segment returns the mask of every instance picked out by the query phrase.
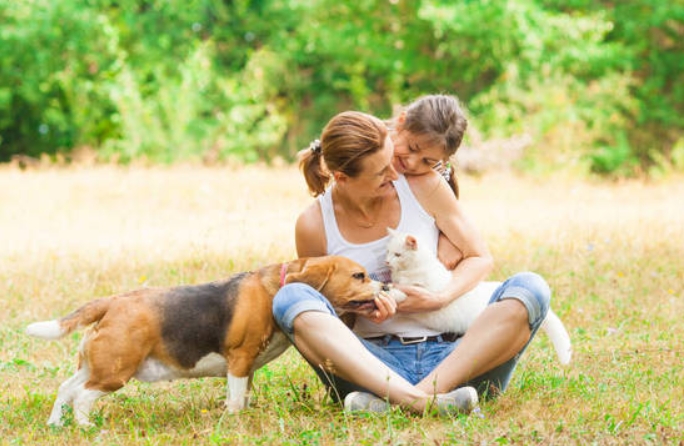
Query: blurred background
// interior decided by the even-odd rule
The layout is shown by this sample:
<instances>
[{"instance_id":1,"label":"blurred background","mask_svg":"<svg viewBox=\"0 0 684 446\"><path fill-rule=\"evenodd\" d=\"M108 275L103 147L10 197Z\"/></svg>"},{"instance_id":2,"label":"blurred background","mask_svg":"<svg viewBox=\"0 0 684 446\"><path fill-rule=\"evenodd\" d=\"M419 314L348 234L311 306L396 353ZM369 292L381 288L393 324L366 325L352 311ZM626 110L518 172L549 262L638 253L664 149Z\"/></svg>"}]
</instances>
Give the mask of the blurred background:
<instances>
[{"instance_id":1,"label":"blurred background","mask_svg":"<svg viewBox=\"0 0 684 446\"><path fill-rule=\"evenodd\" d=\"M0 161L27 167L37 162L67 163L79 161L166 164L181 162L217 163L291 163L297 151L315 139L332 114L352 108L387 118L424 93L450 93L459 97L468 111L471 126L459 157L460 170L476 172L503 167L545 173L561 171L614 177L657 176L684 170L684 3L680 0L512 0L504 1L375 0L353 1L328 0L0 0Z\"/></svg>"}]
</instances>

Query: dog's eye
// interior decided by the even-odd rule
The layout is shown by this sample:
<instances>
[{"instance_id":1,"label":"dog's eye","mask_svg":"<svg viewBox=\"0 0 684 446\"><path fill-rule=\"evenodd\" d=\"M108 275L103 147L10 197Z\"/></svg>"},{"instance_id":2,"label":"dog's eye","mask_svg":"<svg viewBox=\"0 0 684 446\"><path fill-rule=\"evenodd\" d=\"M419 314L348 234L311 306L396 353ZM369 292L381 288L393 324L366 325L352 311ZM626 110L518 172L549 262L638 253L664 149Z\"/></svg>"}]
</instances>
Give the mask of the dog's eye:
<instances>
[{"instance_id":1,"label":"dog's eye","mask_svg":"<svg viewBox=\"0 0 684 446\"><path fill-rule=\"evenodd\" d=\"M364 280L366 276L365 273L361 272L356 272L358 273L355 273L351 276L355 279L362 280Z\"/></svg>"}]
</instances>

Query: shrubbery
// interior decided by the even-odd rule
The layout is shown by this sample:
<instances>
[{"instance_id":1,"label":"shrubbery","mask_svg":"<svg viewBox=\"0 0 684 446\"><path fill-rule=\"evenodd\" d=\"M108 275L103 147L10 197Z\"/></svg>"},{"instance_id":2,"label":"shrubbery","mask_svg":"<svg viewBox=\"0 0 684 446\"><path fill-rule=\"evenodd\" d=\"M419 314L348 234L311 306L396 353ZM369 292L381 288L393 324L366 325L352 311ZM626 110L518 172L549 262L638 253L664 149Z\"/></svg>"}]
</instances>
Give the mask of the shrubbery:
<instances>
[{"instance_id":1,"label":"shrubbery","mask_svg":"<svg viewBox=\"0 0 684 446\"><path fill-rule=\"evenodd\" d=\"M573 164L601 174L629 175L654 169L684 168L684 4L641 0L614 2L539 0L448 2L436 0L370 0L362 2L275 0L247 1L191 0L33 0L25 2L0 1L0 161L16 155L67 154L78 148L92 147L102 159L130 160L146 158L153 162L237 159L243 161L290 159L314 137L333 113L354 107L388 118L394 107L429 92L456 93L470 110L472 127L487 138L530 134L529 155L546 166Z\"/></svg>"}]
</instances>

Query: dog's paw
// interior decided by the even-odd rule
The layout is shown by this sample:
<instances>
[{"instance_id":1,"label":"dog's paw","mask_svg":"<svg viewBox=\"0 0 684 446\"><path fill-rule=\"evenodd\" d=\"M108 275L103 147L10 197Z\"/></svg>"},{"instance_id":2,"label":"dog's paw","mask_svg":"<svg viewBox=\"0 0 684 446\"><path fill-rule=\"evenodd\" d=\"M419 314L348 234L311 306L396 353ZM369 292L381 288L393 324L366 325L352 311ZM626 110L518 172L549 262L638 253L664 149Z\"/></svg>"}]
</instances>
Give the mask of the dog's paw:
<instances>
[{"instance_id":1,"label":"dog's paw","mask_svg":"<svg viewBox=\"0 0 684 446\"><path fill-rule=\"evenodd\" d=\"M247 407L247 398L237 398L233 399L226 400L225 405L226 410L230 413L237 413L241 411Z\"/></svg>"},{"instance_id":2,"label":"dog's paw","mask_svg":"<svg viewBox=\"0 0 684 446\"><path fill-rule=\"evenodd\" d=\"M64 425L64 423L62 419L54 419L50 418L47 422L47 425L53 427L57 427L57 428L65 426Z\"/></svg>"}]
</instances>

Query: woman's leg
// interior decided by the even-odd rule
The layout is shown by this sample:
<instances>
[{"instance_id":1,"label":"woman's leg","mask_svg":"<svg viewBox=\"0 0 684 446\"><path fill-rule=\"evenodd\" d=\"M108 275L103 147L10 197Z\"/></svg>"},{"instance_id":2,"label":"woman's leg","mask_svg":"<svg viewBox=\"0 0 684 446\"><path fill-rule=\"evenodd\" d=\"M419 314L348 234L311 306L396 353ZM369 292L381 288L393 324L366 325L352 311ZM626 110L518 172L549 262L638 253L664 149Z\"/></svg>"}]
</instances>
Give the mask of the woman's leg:
<instances>
[{"instance_id":1,"label":"woman's leg","mask_svg":"<svg viewBox=\"0 0 684 446\"><path fill-rule=\"evenodd\" d=\"M420 391L370 353L354 334L338 319L328 314L315 311L309 311L299 315L294 322L294 343L306 359L318 368L353 383L358 383L373 394L389 399L390 402L422 411L433 396Z\"/></svg>"},{"instance_id":2,"label":"woman's leg","mask_svg":"<svg viewBox=\"0 0 684 446\"><path fill-rule=\"evenodd\" d=\"M325 298L312 288L306 285L295 283L284 286L275 296L273 306L275 320L309 363L322 372L326 377L330 374L360 386L376 395L416 412L422 412L432 404L435 396L430 392L425 392L415 387L371 353L358 337L337 318L332 308Z\"/></svg>"},{"instance_id":3,"label":"woman's leg","mask_svg":"<svg viewBox=\"0 0 684 446\"><path fill-rule=\"evenodd\" d=\"M307 361L319 371L319 375L335 376L352 383L356 383L369 391L392 402L421 412L433 396L420 391L369 352L358 338L335 314L328 301L315 290L307 285L296 283L285 285L274 297L273 308L276 321Z\"/></svg>"},{"instance_id":4,"label":"woman's leg","mask_svg":"<svg viewBox=\"0 0 684 446\"><path fill-rule=\"evenodd\" d=\"M521 354L529 343L545 318L549 308L551 292L546 282L539 275L532 273L519 273L504 282L492 297L492 302L470 327L456 348L430 373L416 386L428 393L442 393L467 383L491 385L497 390L504 390Z\"/></svg>"}]
</instances>

